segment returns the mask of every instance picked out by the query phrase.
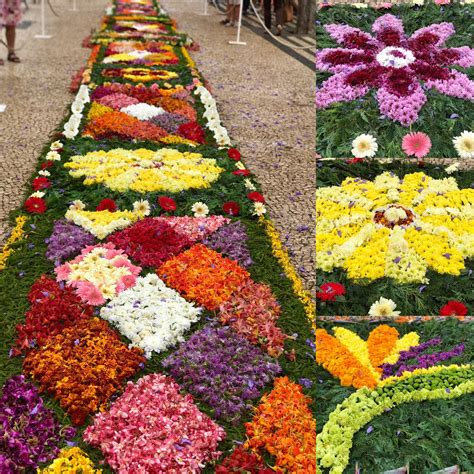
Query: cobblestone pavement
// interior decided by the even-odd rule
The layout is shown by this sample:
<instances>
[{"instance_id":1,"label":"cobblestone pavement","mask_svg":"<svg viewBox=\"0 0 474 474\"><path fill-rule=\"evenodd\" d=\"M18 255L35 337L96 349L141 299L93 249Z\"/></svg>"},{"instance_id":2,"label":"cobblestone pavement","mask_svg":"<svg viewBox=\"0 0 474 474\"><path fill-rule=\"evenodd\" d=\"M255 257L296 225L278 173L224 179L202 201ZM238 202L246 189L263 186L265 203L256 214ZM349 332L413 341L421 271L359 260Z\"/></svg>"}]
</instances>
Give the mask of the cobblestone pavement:
<instances>
[{"instance_id":1,"label":"cobblestone pavement","mask_svg":"<svg viewBox=\"0 0 474 474\"><path fill-rule=\"evenodd\" d=\"M222 26L218 22L223 18L214 8L210 7L208 16L203 16L204 2L200 0L162 0L163 7L177 20L180 29L189 33L200 45L200 51L192 53L199 69L209 81L224 124L242 153L247 166L255 174L262 185L267 201L270 214L286 243L295 264L309 289L314 290L314 233L315 145L314 72L278 48L244 27L240 38L248 45L232 45L227 42L236 38L236 28Z\"/></svg>"},{"instance_id":2,"label":"cobblestone pavement","mask_svg":"<svg viewBox=\"0 0 474 474\"><path fill-rule=\"evenodd\" d=\"M308 288L314 289L313 255L314 249L314 187L315 179L314 138L315 111L313 106L314 72L249 30L242 29L242 40L247 42L247 46L231 45L227 42L235 38L236 28L224 28L219 22L222 18L213 7L209 8L209 16L201 16L204 5L201 1L164 0L163 5L178 22L180 29L192 35L201 46L201 50L192 54L199 68L209 81L224 123L242 153L247 165L262 184L270 212ZM47 33L54 35L52 39L42 40L32 38L39 32L39 6L32 5L24 20L35 21L28 29L18 31L19 54L23 61L20 65L7 64L0 68L0 102L7 105L6 113L0 113L0 220L0 234L6 230L5 216L22 203L23 190L30 177L42 146L60 122L71 99L68 89L72 74L85 63L90 50L81 48L81 42L91 29L98 26L106 1L79 1L80 13L68 11L71 5L66 1L55 2L60 18L56 18L48 11Z\"/></svg>"},{"instance_id":3,"label":"cobblestone pavement","mask_svg":"<svg viewBox=\"0 0 474 474\"><path fill-rule=\"evenodd\" d=\"M6 111L0 114L0 241L7 229L6 219L10 211L21 205L25 187L33 172L40 151L52 132L59 124L65 115L65 109L73 99L69 91L70 80L74 72L84 65L90 53L89 49L81 47L82 40L89 34L92 28L98 26L106 4L106 0L81 0L78 4L79 12L69 11L73 2L65 0L55 0L54 7L60 18L55 17L50 10L46 11L46 33L52 35L52 39L34 39L35 35L40 33L40 5L29 2L29 9L23 17L23 26L29 27L17 29L17 53L22 60L22 64L13 64L6 61L4 66L0 66L0 103L7 106ZM0 44L0 58L6 59L6 48Z\"/></svg>"}]
</instances>

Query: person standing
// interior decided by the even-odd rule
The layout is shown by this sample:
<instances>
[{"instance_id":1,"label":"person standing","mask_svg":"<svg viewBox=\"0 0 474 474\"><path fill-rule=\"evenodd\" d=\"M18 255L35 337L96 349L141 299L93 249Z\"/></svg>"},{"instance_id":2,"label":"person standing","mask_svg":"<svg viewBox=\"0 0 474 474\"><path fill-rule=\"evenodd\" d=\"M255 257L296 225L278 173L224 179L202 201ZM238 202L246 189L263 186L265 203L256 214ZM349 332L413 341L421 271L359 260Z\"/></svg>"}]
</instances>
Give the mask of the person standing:
<instances>
[{"instance_id":1,"label":"person standing","mask_svg":"<svg viewBox=\"0 0 474 474\"><path fill-rule=\"evenodd\" d=\"M271 31L271 19L272 15L271 6L273 2L274 11L275 11L276 20L277 36L281 35L283 28L283 0L263 0L264 16L264 22L267 29Z\"/></svg>"},{"instance_id":2,"label":"person standing","mask_svg":"<svg viewBox=\"0 0 474 474\"><path fill-rule=\"evenodd\" d=\"M22 14L21 9L21 0L0 0L0 25L5 26L6 34L6 39L8 50L7 60L14 63L19 63L20 59L15 52L16 25L21 21ZM0 58L0 65L4 63Z\"/></svg>"}]
</instances>

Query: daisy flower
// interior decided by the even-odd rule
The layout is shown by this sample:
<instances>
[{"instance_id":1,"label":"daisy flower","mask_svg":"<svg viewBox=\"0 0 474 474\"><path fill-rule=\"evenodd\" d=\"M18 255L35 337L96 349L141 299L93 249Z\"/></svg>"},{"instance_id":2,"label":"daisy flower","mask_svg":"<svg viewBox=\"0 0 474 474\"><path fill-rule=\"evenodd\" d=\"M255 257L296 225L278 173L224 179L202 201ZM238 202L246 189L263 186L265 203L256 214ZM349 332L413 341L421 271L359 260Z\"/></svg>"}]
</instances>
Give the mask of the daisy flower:
<instances>
[{"instance_id":1,"label":"daisy flower","mask_svg":"<svg viewBox=\"0 0 474 474\"><path fill-rule=\"evenodd\" d=\"M365 134L361 134L352 141L352 148L351 153L356 157L374 157L378 149L378 145L375 138L371 135Z\"/></svg>"},{"instance_id":2,"label":"daisy flower","mask_svg":"<svg viewBox=\"0 0 474 474\"><path fill-rule=\"evenodd\" d=\"M368 315L372 316L383 317L392 316L392 317L400 315L400 311L395 311L396 305L393 300L382 297L380 299L371 305Z\"/></svg>"},{"instance_id":3,"label":"daisy flower","mask_svg":"<svg viewBox=\"0 0 474 474\"><path fill-rule=\"evenodd\" d=\"M453 143L456 150L461 158L468 158L466 159L474 158L474 132L468 131L463 131L461 134L453 139Z\"/></svg>"},{"instance_id":4,"label":"daisy flower","mask_svg":"<svg viewBox=\"0 0 474 474\"><path fill-rule=\"evenodd\" d=\"M429 136L424 133L420 132L406 134L402 141L402 148L405 153L409 156L414 156L418 158L422 158L428 154L431 148L432 144Z\"/></svg>"},{"instance_id":5,"label":"daisy flower","mask_svg":"<svg viewBox=\"0 0 474 474\"><path fill-rule=\"evenodd\" d=\"M193 212L195 217L204 217L208 215L209 211L209 210L208 206L204 203L200 202L195 202L191 208L192 212Z\"/></svg>"}]
</instances>

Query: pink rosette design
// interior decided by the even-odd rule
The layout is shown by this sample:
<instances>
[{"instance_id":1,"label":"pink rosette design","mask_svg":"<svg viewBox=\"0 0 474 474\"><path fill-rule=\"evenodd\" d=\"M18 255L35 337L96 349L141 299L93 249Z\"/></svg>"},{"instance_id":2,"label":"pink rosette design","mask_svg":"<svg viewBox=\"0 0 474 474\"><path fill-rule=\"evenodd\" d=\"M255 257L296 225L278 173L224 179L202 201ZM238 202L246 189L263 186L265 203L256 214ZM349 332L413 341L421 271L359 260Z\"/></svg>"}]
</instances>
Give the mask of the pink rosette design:
<instances>
[{"instance_id":1,"label":"pink rosette design","mask_svg":"<svg viewBox=\"0 0 474 474\"><path fill-rule=\"evenodd\" d=\"M455 33L454 25L445 22L424 27L418 30L410 37L405 34L402 21L389 13L378 18L372 25L373 36L357 28L346 25L330 24L325 26L326 32L343 47L321 49L316 56L316 67L320 70L335 74L322 83L316 94L316 104L318 108L325 108L336 102L348 102L364 96L372 89L376 90L380 113L405 126L409 126L417 120L419 112L427 100L425 90L433 88L445 95L467 100L474 100L474 83L467 75L452 68L452 66L467 68L474 64L474 49L467 46L452 48L442 47L446 40Z\"/></svg>"}]
</instances>

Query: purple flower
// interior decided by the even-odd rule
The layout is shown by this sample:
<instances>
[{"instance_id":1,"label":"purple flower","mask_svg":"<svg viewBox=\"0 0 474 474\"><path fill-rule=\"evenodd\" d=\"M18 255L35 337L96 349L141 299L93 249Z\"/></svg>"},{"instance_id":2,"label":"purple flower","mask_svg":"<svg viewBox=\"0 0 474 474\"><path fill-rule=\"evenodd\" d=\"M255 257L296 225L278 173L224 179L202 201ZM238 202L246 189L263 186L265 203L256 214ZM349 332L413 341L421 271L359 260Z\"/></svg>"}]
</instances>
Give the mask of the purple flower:
<instances>
[{"instance_id":1,"label":"purple flower","mask_svg":"<svg viewBox=\"0 0 474 474\"><path fill-rule=\"evenodd\" d=\"M69 222L65 220L59 220L54 223L53 231L51 235L46 241L48 248L46 252L46 255L49 260L62 262L69 258L79 254L82 249L87 246L95 244L95 239L93 235L88 232L81 227Z\"/></svg>"},{"instance_id":2,"label":"purple flower","mask_svg":"<svg viewBox=\"0 0 474 474\"><path fill-rule=\"evenodd\" d=\"M181 344L178 350L169 356L163 361L163 365L182 387L212 407L215 417L232 421L238 421L242 414L251 407L250 401L259 398L263 390L281 370L279 364L272 358L237 334L230 327L216 327L212 324L208 324L191 336L189 340Z\"/></svg>"}]
</instances>

